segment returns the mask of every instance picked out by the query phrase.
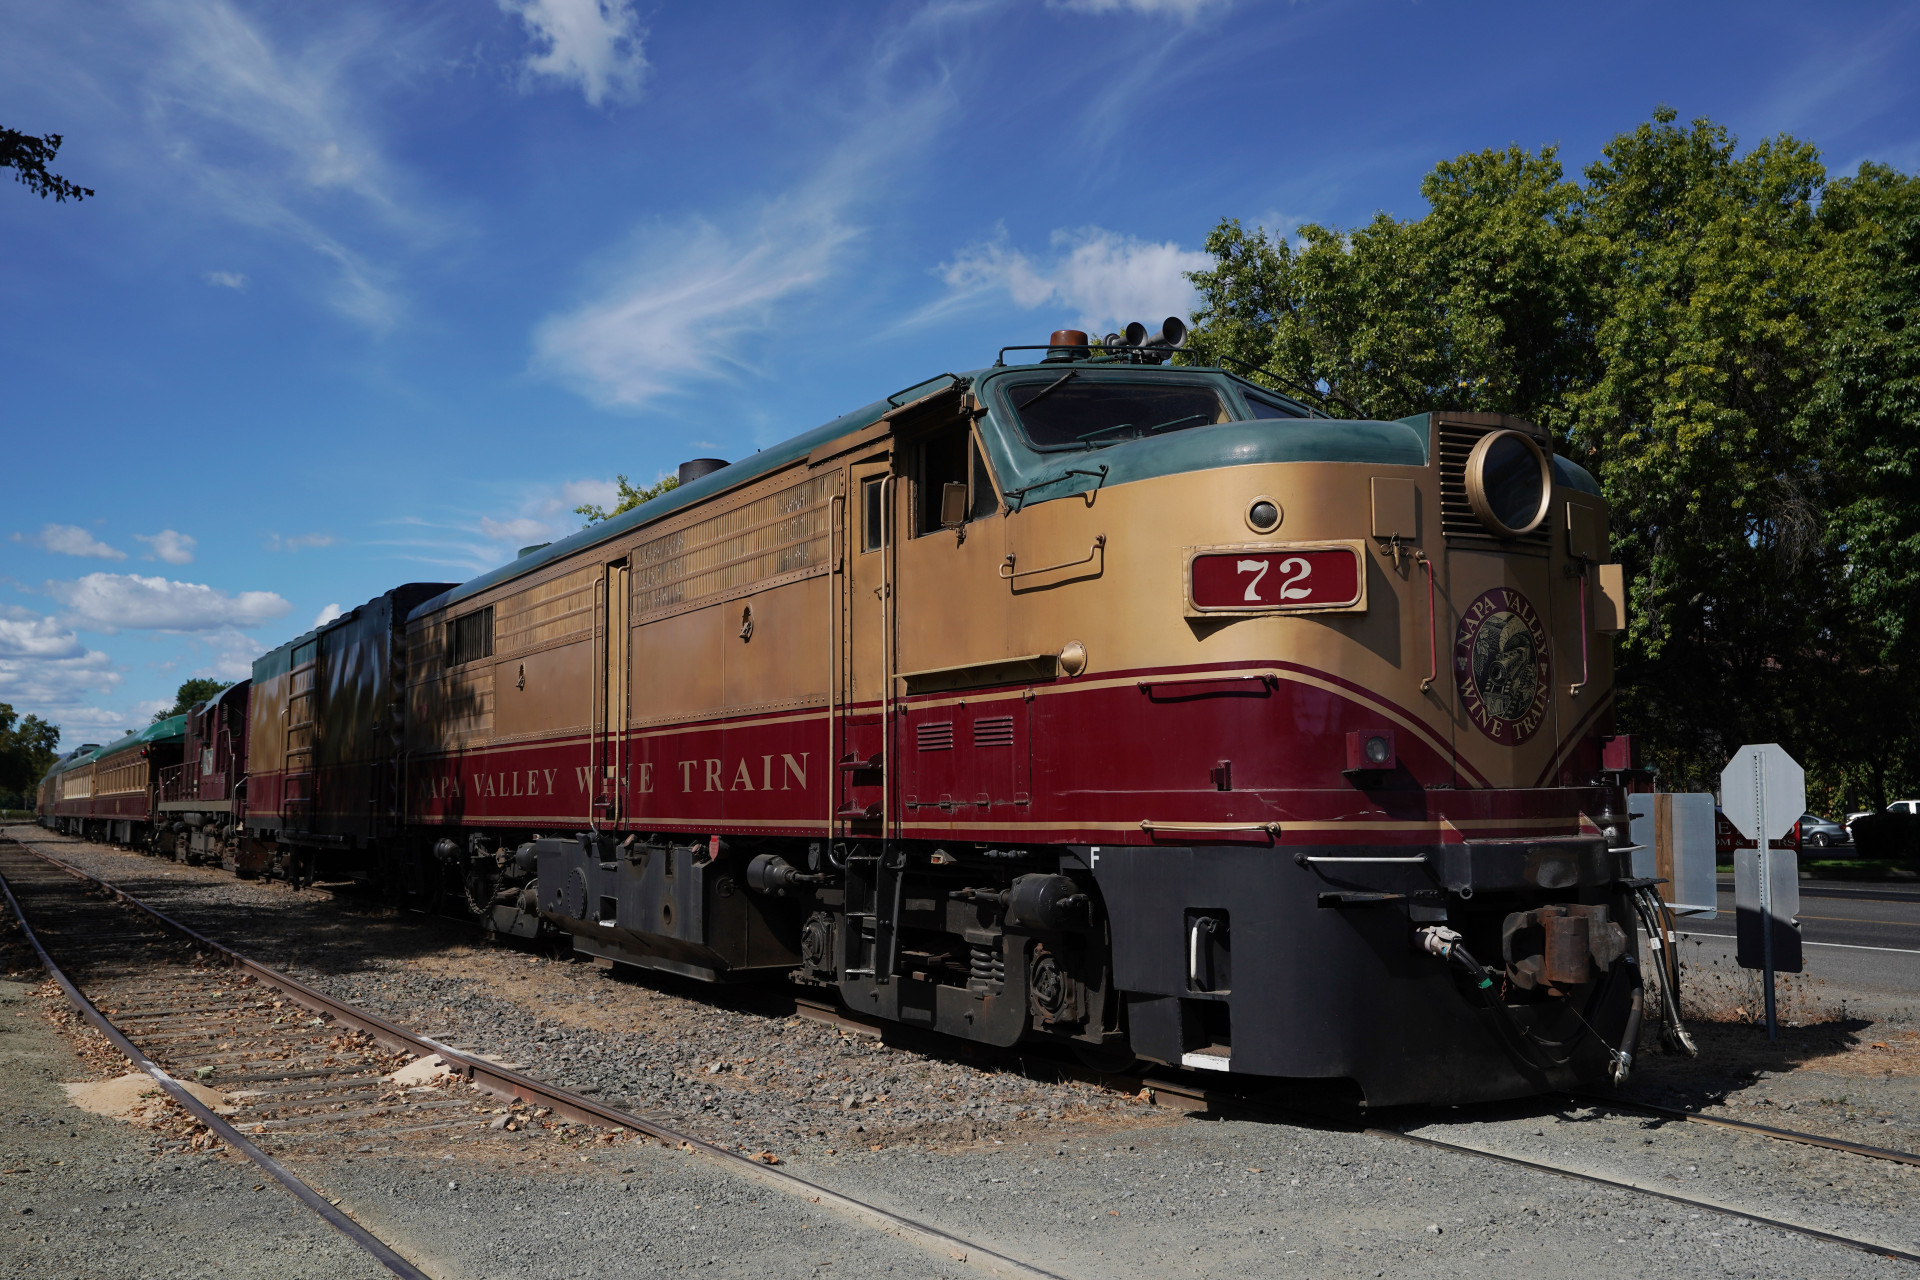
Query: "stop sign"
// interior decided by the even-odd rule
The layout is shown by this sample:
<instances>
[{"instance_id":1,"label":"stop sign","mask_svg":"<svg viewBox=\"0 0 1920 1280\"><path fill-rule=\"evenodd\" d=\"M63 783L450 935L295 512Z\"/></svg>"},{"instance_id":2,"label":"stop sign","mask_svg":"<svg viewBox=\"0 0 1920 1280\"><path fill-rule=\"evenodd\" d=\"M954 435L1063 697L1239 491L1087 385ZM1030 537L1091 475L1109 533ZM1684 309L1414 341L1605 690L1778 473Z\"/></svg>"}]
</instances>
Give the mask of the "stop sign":
<instances>
[{"instance_id":1,"label":"stop sign","mask_svg":"<svg viewBox=\"0 0 1920 1280\"><path fill-rule=\"evenodd\" d=\"M1786 837L1805 810L1805 771L1778 744L1759 744L1740 747L1721 775L1723 812L1728 821L1748 839L1772 841ZM1765 834L1759 832L1764 811Z\"/></svg>"}]
</instances>

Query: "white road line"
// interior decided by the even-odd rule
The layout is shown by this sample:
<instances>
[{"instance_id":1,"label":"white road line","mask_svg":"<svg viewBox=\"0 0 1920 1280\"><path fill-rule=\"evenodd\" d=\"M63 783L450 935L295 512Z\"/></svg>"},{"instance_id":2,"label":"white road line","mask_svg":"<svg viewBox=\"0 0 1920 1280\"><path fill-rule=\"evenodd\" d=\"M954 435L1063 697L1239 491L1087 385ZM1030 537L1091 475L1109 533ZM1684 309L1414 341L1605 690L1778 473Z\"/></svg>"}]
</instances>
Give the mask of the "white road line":
<instances>
[{"instance_id":1,"label":"white road line","mask_svg":"<svg viewBox=\"0 0 1920 1280\"><path fill-rule=\"evenodd\" d=\"M1920 955L1920 949L1877 947L1854 944L1837 944L1824 942L1808 941L1803 939L1801 945L1882 952L1901 954ZM1730 934L1680 932L1679 936L1686 937L1718 938L1730 941L1736 940L1736 935Z\"/></svg>"}]
</instances>

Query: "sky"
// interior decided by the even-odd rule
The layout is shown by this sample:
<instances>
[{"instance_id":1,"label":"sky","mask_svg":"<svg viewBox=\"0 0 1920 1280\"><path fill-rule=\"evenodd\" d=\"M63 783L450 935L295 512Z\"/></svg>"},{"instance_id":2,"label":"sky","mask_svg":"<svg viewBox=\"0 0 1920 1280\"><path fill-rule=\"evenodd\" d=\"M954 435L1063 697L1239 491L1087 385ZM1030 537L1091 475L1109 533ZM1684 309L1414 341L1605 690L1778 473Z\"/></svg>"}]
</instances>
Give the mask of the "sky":
<instances>
[{"instance_id":1,"label":"sky","mask_svg":"<svg viewBox=\"0 0 1920 1280\"><path fill-rule=\"evenodd\" d=\"M1419 180L1439 159L1492 147L1557 145L1572 172L1662 104L1725 124L1747 145L1786 131L1816 144L1836 174L1872 160L1920 170L1920 7L1910 4L1454 4L1400 0L866 0L860 3L637 0L338 0L315 6L213 0L0 0L0 126L65 137L53 170L97 193L75 205L0 183L0 702L59 724L67 748L146 723L187 677L244 678L257 654L404 581L462 581L581 524L574 506L611 501L616 474L648 484L693 456L737 458L935 374L990 364L998 346L1188 313L1208 231L1227 217L1274 230L1420 215Z\"/></svg>"}]
</instances>

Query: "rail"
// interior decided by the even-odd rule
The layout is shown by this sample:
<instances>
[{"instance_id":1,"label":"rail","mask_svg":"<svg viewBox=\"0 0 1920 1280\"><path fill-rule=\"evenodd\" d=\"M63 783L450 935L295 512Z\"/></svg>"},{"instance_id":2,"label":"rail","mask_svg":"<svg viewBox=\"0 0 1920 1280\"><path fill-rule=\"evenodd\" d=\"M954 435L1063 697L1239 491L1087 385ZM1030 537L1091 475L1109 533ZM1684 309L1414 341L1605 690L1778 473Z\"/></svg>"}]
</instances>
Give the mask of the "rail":
<instances>
[{"instance_id":1,"label":"rail","mask_svg":"<svg viewBox=\"0 0 1920 1280\"><path fill-rule=\"evenodd\" d=\"M766 1164L546 1082L540 1081L411 1031L334 998L212 940L112 884L38 850L16 844L18 848L110 894L237 969L282 992L296 1004L365 1033L387 1048L437 1056L480 1091L550 1107L556 1114L585 1123L624 1128L715 1161L738 1176L836 1210L868 1226L946 1258L1010 1280L1065 1280L1060 1275L874 1204L840 1193L793 1173ZM234 1147L244 1152L252 1147L242 1137ZM394 1272L410 1278L419 1272Z\"/></svg>"},{"instance_id":2,"label":"rail","mask_svg":"<svg viewBox=\"0 0 1920 1280\"><path fill-rule=\"evenodd\" d=\"M998 570L1001 579L1011 581L1021 578L1089 564L1099 557L1104 569L1104 550L1107 544L1107 535L1101 533L1096 536L1088 553L1080 559L1026 570L1015 570L1016 558L1015 553L1008 553Z\"/></svg>"}]
</instances>

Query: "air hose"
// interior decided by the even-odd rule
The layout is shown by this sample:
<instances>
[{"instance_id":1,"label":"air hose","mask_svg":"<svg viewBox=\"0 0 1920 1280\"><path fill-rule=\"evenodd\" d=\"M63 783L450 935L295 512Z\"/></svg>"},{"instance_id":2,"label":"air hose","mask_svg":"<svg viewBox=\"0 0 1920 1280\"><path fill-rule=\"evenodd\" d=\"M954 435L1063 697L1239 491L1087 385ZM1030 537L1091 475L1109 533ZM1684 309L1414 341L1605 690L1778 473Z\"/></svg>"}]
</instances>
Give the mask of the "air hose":
<instances>
[{"instance_id":1,"label":"air hose","mask_svg":"<svg viewBox=\"0 0 1920 1280\"><path fill-rule=\"evenodd\" d=\"M1460 934L1445 926L1434 925L1423 928L1418 932L1422 949L1442 960L1457 964L1468 974L1484 1004L1498 1014L1508 1029L1536 1060L1535 1065L1547 1070L1568 1065L1579 1036L1568 1042L1550 1041L1521 1026L1505 1003L1493 995L1493 976L1465 947ZM1612 1081L1616 1086L1625 1080L1631 1065L1632 1053L1609 1046L1578 1011L1573 1009L1584 1031L1593 1035L1608 1055ZM1642 1018L1642 1004L1636 989L1622 1045L1632 1045L1637 1037Z\"/></svg>"},{"instance_id":2,"label":"air hose","mask_svg":"<svg viewBox=\"0 0 1920 1280\"><path fill-rule=\"evenodd\" d=\"M1667 1016L1662 1038L1667 1047L1693 1057L1698 1057L1698 1047L1684 1026L1678 1003L1680 968L1670 909L1656 896L1651 886L1643 886L1632 891L1635 909L1655 946L1659 959L1661 997Z\"/></svg>"}]
</instances>

